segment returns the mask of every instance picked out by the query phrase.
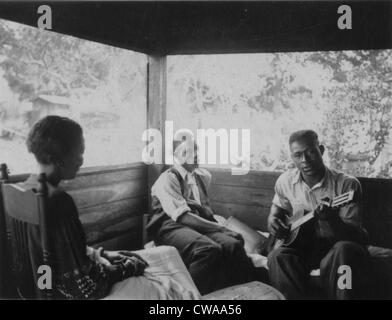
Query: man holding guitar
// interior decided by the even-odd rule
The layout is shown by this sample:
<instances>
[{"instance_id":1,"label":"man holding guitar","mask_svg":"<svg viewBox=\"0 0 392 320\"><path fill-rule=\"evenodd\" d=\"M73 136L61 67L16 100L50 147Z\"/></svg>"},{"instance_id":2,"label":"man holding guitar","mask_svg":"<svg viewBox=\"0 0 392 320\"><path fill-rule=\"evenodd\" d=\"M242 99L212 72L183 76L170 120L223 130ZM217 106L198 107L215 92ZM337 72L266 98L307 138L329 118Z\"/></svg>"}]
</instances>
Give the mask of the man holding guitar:
<instances>
[{"instance_id":1,"label":"man holding guitar","mask_svg":"<svg viewBox=\"0 0 392 320\"><path fill-rule=\"evenodd\" d=\"M306 298L309 293L309 271L320 268L320 275L323 287L329 299L340 299L363 298L366 287L366 280L369 276L369 255L365 247L366 231L362 228L361 217L361 187L359 181L353 177L333 169L327 168L323 162L324 146L320 145L317 134L311 130L302 130L293 133L290 137L289 142L291 156L296 168L283 173L276 182L273 202L268 220L268 228L275 241L273 248L268 257L268 261L271 283L288 298ZM341 288L337 282L342 275L338 268L343 265L351 268L352 288Z\"/></svg>"}]
</instances>

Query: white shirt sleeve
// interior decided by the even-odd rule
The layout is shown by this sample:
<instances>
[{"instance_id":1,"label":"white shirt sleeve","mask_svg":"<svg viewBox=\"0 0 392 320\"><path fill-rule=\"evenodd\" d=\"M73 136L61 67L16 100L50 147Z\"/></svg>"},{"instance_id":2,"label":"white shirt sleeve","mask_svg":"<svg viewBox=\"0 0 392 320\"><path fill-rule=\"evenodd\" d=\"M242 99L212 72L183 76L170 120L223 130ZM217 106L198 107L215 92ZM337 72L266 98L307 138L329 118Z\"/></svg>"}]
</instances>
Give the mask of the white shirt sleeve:
<instances>
[{"instance_id":1,"label":"white shirt sleeve","mask_svg":"<svg viewBox=\"0 0 392 320\"><path fill-rule=\"evenodd\" d=\"M190 212L191 210L181 192L181 187L179 182L176 176L172 173L165 173L160 176L154 185L152 189L152 195L155 195L159 200L165 213L168 214L175 222L184 212Z\"/></svg>"},{"instance_id":2,"label":"white shirt sleeve","mask_svg":"<svg viewBox=\"0 0 392 320\"><path fill-rule=\"evenodd\" d=\"M273 200L273 204L291 213L292 211L292 206L288 198L287 197L285 190L285 184L289 183L291 182L287 181L286 182L287 178L284 174L280 176L276 182L275 187L275 194Z\"/></svg>"}]
</instances>

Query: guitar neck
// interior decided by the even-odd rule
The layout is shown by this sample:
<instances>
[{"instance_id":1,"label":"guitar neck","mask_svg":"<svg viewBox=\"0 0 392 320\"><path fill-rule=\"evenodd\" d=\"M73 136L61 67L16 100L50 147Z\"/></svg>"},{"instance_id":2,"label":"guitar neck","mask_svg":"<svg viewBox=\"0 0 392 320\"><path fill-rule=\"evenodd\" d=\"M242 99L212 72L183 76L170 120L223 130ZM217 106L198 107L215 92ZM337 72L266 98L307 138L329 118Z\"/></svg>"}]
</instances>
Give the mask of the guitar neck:
<instances>
[{"instance_id":1,"label":"guitar neck","mask_svg":"<svg viewBox=\"0 0 392 320\"><path fill-rule=\"evenodd\" d=\"M333 208L338 208L346 205L352 202L354 198L354 191L349 191L333 199L332 203L327 205ZM314 218L314 211L312 211L304 215L299 218L296 218L295 220L291 222L291 230L294 230L298 228L305 223Z\"/></svg>"},{"instance_id":2,"label":"guitar neck","mask_svg":"<svg viewBox=\"0 0 392 320\"><path fill-rule=\"evenodd\" d=\"M302 225L307 222L313 218L314 218L314 211L312 211L307 214L297 219L291 223L291 230L294 230L298 228Z\"/></svg>"}]
</instances>

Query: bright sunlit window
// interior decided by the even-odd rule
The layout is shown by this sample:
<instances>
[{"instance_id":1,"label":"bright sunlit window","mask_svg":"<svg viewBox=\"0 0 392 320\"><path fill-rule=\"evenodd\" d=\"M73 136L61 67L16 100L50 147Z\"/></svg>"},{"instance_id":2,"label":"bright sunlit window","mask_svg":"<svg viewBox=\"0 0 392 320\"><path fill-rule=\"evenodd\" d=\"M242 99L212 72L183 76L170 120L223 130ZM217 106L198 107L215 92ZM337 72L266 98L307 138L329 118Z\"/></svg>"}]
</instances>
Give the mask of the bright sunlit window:
<instances>
[{"instance_id":1,"label":"bright sunlit window","mask_svg":"<svg viewBox=\"0 0 392 320\"><path fill-rule=\"evenodd\" d=\"M146 90L147 55L38 29L0 19L0 142L1 162L7 163L12 173L25 173L33 170L34 163L32 156L28 154L25 143L28 132L35 122L44 116L53 114L67 116L80 123L84 131L86 146L84 167L125 164L141 161L141 155L144 144L141 139L142 133L146 128Z\"/></svg>"},{"instance_id":2,"label":"bright sunlit window","mask_svg":"<svg viewBox=\"0 0 392 320\"><path fill-rule=\"evenodd\" d=\"M292 165L288 151L288 136L294 131L302 129L314 129L326 147L325 160L331 166L357 176L392 178L392 50L369 50L360 51L248 54L173 56L168 58L168 94L167 119L173 121L175 129L188 128L193 131L201 128L226 129L245 128L250 129L251 136L250 151L250 169L266 171L284 171Z\"/></svg>"}]
</instances>

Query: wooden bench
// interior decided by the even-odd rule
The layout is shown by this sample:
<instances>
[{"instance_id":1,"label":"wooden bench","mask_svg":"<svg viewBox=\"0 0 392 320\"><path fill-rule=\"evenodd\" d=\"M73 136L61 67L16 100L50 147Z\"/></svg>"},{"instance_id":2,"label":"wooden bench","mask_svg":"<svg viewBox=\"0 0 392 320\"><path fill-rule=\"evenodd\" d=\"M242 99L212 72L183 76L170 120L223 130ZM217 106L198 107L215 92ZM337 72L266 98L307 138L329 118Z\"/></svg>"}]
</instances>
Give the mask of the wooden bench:
<instances>
[{"instance_id":1,"label":"wooden bench","mask_svg":"<svg viewBox=\"0 0 392 320\"><path fill-rule=\"evenodd\" d=\"M251 171L246 175L241 176L231 175L230 170L222 169L214 169L209 171L211 171L213 178L209 193L214 209L216 213L225 217L233 215L250 226L261 231L267 232L267 219L274 194L274 185L281 172L267 172ZM392 179L359 178L363 189L364 199L364 224L369 233L371 245L392 248Z\"/></svg>"},{"instance_id":2,"label":"wooden bench","mask_svg":"<svg viewBox=\"0 0 392 320\"><path fill-rule=\"evenodd\" d=\"M225 217L234 216L255 229L267 232L267 219L274 194L274 185L281 172L268 172L250 171L247 175L241 176L231 175L230 170L222 169L211 170L213 178L209 193L213 207L216 213ZM369 250L374 258L375 271L374 276L376 282L381 283L383 288L379 288L376 294L382 297L392 298L392 262L391 251L381 250L376 247L392 248L392 179L358 178L362 186L364 197L364 224L369 234L369 241L372 246Z\"/></svg>"},{"instance_id":3,"label":"wooden bench","mask_svg":"<svg viewBox=\"0 0 392 320\"><path fill-rule=\"evenodd\" d=\"M102 246L109 250L122 249L135 250L143 247L143 218L148 211L148 199L149 195L147 166L141 162L133 165L84 169L74 180L61 183L65 190L71 194L79 210L81 222L85 228L88 244L95 246ZM263 231L267 231L267 220L274 192L274 186L280 172L268 172L250 171L246 176L232 175L229 169L211 169L213 179L209 192L213 207L217 214L227 217L233 215L253 228ZM378 179L360 178L366 200L364 216L365 226L369 232L371 244L383 247L392 248L392 187L392 179ZM10 176L10 182L16 182L26 180L26 175Z\"/></svg>"}]
</instances>

